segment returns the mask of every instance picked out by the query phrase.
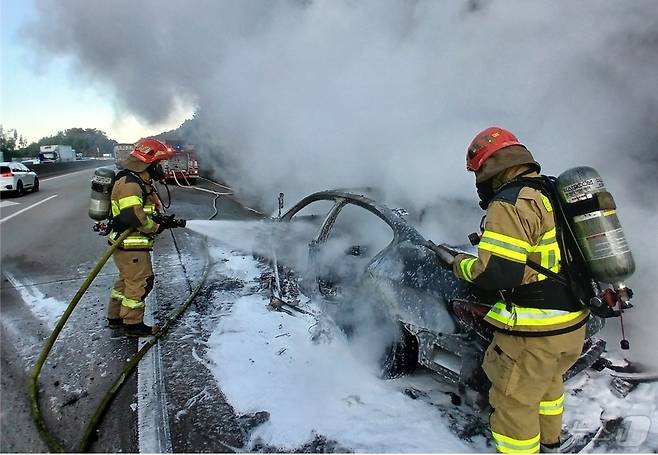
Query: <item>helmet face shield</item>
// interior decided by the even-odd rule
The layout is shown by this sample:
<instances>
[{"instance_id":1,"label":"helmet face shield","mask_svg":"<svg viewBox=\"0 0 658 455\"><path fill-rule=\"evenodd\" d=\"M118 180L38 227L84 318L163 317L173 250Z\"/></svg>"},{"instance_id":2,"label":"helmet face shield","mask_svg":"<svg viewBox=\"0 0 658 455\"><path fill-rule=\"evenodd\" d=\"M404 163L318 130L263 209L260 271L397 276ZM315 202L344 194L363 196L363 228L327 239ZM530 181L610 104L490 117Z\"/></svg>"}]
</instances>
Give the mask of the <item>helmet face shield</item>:
<instances>
[{"instance_id":1,"label":"helmet face shield","mask_svg":"<svg viewBox=\"0 0 658 455\"><path fill-rule=\"evenodd\" d=\"M483 147L480 143L473 142L469 147L467 154L467 158L466 162L467 170L474 172L478 171L482 164L484 160L481 159L481 154L479 154Z\"/></svg>"}]
</instances>

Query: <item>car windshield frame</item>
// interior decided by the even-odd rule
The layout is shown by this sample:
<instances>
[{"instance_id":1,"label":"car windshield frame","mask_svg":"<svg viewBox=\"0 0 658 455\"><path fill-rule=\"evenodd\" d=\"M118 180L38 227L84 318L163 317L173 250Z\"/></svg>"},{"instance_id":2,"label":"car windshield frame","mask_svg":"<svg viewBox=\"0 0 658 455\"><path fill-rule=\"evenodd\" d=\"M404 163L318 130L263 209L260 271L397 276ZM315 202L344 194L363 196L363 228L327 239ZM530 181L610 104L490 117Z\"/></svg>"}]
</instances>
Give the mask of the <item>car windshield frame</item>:
<instances>
[{"instance_id":1,"label":"car windshield frame","mask_svg":"<svg viewBox=\"0 0 658 455\"><path fill-rule=\"evenodd\" d=\"M417 245L423 245L427 242L418 231L399 215L387 207L365 196L340 190L329 190L314 193L302 199L280 217L278 221L289 222L294 222L294 216L306 207L314 202L324 200L333 201L334 205L328 210L321 224L318 232L309 245L309 251L316 249L328 239L333 226L344 207L351 205L359 207L377 216L392 230L392 239L387 245L372 256L364 268L363 272L367 271L370 266L389 251L401 243L407 241Z\"/></svg>"},{"instance_id":2,"label":"car windshield frame","mask_svg":"<svg viewBox=\"0 0 658 455\"><path fill-rule=\"evenodd\" d=\"M327 223L338 214L342 205L349 204L356 205L374 214L383 220L393 231L394 238L396 242L403 240L410 240L418 244L422 244L426 243L425 238L412 226L405 220L389 208L363 195L351 193L340 190L328 190L314 193L304 198L298 202L281 216L280 221L292 222L292 217L308 205L313 202L321 200L327 200L334 201L335 205L328 211L322 225L321 235L326 235L323 230L332 226Z\"/></svg>"}]
</instances>

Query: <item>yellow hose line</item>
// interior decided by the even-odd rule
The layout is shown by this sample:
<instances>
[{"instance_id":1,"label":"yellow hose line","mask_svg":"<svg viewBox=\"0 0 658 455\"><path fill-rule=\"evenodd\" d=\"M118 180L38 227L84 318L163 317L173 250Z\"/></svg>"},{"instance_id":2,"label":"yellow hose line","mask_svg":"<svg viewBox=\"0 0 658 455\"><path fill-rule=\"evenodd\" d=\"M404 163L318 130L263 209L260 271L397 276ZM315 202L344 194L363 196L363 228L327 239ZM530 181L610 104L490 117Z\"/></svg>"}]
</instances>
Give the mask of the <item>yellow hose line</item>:
<instances>
[{"instance_id":1,"label":"yellow hose line","mask_svg":"<svg viewBox=\"0 0 658 455\"><path fill-rule=\"evenodd\" d=\"M107 261L124 239L133 232L133 228L123 232L117 240L104 253L81 286L61 317L46 343L36 363L28 383L28 391L31 403L31 413L39 432L51 451L56 452L63 452L67 451L49 431L39 407L38 400L39 396L38 387L38 380L44 364L56 340L71 314L81 298ZM94 434L108 407L125 381L135 369L139 362L155 343L168 332L171 325L191 304L205 282L211 266L208 248L204 248L206 261L201 279L187 299L167 320L160 330L148 340L133 358L129 360L119 376L105 394L86 428L82 438L77 448L78 452L86 452ZM217 197L226 194L206 190ZM176 179L177 186L183 186ZM217 212L215 207L215 213L211 218L215 217Z\"/></svg>"},{"instance_id":2,"label":"yellow hose line","mask_svg":"<svg viewBox=\"0 0 658 455\"><path fill-rule=\"evenodd\" d=\"M156 342L166 334L171 326L193 301L203 285L211 268L210 257L208 252L208 248L204 248L206 260L202 276L195 288L186 300L166 321L159 331L146 342L134 357L129 360L119 376L108 390L104 396L87 426L77 449L77 451L82 453L86 452L94 434L108 407L125 381L133 372L140 361Z\"/></svg>"},{"instance_id":3,"label":"yellow hose line","mask_svg":"<svg viewBox=\"0 0 658 455\"><path fill-rule=\"evenodd\" d=\"M107 248L85 280L67 307L50 336L47 340L35 365L28 383L28 392L31 404L31 413L39 432L51 451L58 452L65 452L65 449L49 431L39 407L38 401L39 397L38 380L45 362L54 344L60 333L74 309L92 282L110 257L125 238L133 232L131 228L121 234L114 244Z\"/></svg>"}]
</instances>

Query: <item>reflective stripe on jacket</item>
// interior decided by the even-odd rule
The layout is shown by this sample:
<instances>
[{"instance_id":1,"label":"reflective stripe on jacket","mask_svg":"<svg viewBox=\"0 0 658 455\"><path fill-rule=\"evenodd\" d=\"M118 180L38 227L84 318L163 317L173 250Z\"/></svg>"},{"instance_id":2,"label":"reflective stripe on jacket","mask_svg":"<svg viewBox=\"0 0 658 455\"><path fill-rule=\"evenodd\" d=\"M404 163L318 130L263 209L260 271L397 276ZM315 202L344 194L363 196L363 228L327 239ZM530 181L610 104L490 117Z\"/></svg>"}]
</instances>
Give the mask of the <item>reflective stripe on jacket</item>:
<instances>
[{"instance_id":1,"label":"reflective stripe on jacket","mask_svg":"<svg viewBox=\"0 0 658 455\"><path fill-rule=\"evenodd\" d=\"M525 264L530 260L556 273L560 272L561 252L556 237L556 228L553 210L549 199L537 190L529 187L517 188L497 195L487 208L484 230L478 248L478 256L458 255L455 259L453 270L458 277L488 290L510 290L526 284L540 282L548 278L544 276ZM563 332L580 327L589 316L586 310L574 311L546 308L535 308L517 305L512 301L499 299L484 318L487 322L504 331L539 334ZM539 176L535 172L527 177Z\"/></svg>"},{"instance_id":2,"label":"reflective stripe on jacket","mask_svg":"<svg viewBox=\"0 0 658 455\"><path fill-rule=\"evenodd\" d=\"M150 250L153 246L153 237L158 227L151 217L157 210L158 202L157 197L152 185L139 181L137 175L129 174L123 176L116 181L111 194L111 204L114 227L108 239L111 244L125 229L132 228L136 230L122 242L119 248L127 250ZM142 186L148 191L144 200L144 192Z\"/></svg>"}]
</instances>

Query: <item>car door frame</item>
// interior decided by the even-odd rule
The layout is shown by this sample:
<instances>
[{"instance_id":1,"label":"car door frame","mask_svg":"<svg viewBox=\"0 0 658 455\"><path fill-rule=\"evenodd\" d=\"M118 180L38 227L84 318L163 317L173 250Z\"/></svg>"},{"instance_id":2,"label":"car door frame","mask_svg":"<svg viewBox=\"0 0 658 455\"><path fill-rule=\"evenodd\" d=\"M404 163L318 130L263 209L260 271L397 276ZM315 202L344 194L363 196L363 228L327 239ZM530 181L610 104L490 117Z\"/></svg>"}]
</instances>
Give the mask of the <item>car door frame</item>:
<instances>
[{"instance_id":1,"label":"car door frame","mask_svg":"<svg viewBox=\"0 0 658 455\"><path fill-rule=\"evenodd\" d=\"M16 194L18 194L17 189L19 180L24 188L23 189L27 188L24 177L24 171L20 167L20 163L15 162L11 162L9 165L14 178L13 186L16 191Z\"/></svg>"},{"instance_id":2,"label":"car door frame","mask_svg":"<svg viewBox=\"0 0 658 455\"><path fill-rule=\"evenodd\" d=\"M26 186L26 182L25 179L31 179L31 184L30 182L28 188L33 188L35 183L35 178L36 174L28 168L28 167L21 163L18 163L18 167L22 168L22 172L24 177L24 187Z\"/></svg>"},{"instance_id":3,"label":"car door frame","mask_svg":"<svg viewBox=\"0 0 658 455\"><path fill-rule=\"evenodd\" d=\"M355 205L373 214L379 218L391 228L393 236L392 240L383 248L373 256L364 268L364 273L371 264L401 241L410 238L417 237L416 240L423 239L419 233L390 209L365 196L337 190L332 190L314 193L304 198L287 211L279 220L291 222L292 217L311 203L322 200L333 201L334 205L327 213L316 236L309 244L309 264L303 280L309 284L312 279L313 283L310 289L313 293L320 292L318 269L318 264L314 259L318 253L319 246L327 241L334 225L343 208L349 205Z\"/></svg>"}]
</instances>

